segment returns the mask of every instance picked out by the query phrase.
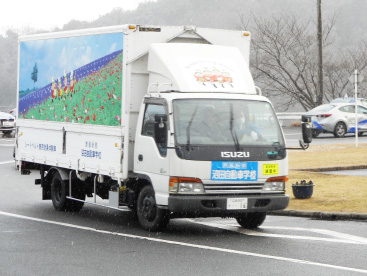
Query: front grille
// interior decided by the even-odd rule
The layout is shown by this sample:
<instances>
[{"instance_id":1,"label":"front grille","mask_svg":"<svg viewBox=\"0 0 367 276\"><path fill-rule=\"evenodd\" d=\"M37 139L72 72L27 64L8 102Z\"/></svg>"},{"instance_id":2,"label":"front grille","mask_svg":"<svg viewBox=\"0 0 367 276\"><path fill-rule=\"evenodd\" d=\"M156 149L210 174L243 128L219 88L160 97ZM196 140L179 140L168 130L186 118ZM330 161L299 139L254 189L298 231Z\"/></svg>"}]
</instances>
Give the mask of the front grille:
<instances>
[{"instance_id":1,"label":"front grille","mask_svg":"<svg viewBox=\"0 0 367 276\"><path fill-rule=\"evenodd\" d=\"M210 194L253 194L262 192L262 189L264 185L264 183L245 183L241 184L225 183L214 183L210 184L204 184L205 193Z\"/></svg>"}]
</instances>

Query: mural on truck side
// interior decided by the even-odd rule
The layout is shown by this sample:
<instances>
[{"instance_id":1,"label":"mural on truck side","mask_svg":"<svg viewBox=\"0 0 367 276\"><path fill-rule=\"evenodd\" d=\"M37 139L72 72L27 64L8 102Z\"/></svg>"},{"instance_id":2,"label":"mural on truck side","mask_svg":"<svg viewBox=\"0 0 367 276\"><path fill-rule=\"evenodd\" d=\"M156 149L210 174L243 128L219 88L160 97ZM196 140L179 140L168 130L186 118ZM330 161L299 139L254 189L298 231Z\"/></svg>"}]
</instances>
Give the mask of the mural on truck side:
<instances>
[{"instance_id":1,"label":"mural on truck side","mask_svg":"<svg viewBox=\"0 0 367 276\"><path fill-rule=\"evenodd\" d=\"M19 118L27 119L111 126L121 126L122 74L123 38L122 32L121 33L107 34L20 42L19 104Z\"/></svg>"}]
</instances>

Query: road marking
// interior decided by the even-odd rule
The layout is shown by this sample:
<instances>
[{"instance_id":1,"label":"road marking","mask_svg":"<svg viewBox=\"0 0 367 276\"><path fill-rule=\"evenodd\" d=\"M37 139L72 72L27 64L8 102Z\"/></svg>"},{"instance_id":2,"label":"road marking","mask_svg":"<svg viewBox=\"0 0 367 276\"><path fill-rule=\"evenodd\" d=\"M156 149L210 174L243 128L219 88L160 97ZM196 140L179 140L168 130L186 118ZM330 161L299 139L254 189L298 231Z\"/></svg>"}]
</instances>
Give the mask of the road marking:
<instances>
[{"instance_id":1,"label":"road marking","mask_svg":"<svg viewBox=\"0 0 367 276\"><path fill-rule=\"evenodd\" d=\"M216 247L208 246L197 244L187 243L175 241L166 240L157 238L147 237L129 234L114 232L103 230L99 230L94 228L83 226L42 219L0 211L0 215L12 217L33 221L45 223L67 227L82 230L94 232L104 234L108 234L122 237L135 239L142 240L146 240L155 242L188 247L214 251L254 257L269 259L294 263L310 265L340 270L345 271L362 273L367 275L367 270L360 269L348 267L339 266L323 263L321 263L297 259L268 255L249 252Z\"/></svg>"},{"instance_id":2,"label":"road marking","mask_svg":"<svg viewBox=\"0 0 367 276\"><path fill-rule=\"evenodd\" d=\"M191 222L208 226L236 232L251 236L268 237L283 238L290 239L309 240L341 243L358 244L367 245L367 239L360 237L355 236L328 230L311 228L287 227L281 227L261 226L262 229L277 229L284 230L305 231L323 234L328 235L335 238L328 238L307 236L291 235L277 234L267 233L245 229L235 225L212 222L200 221L190 220Z\"/></svg>"},{"instance_id":3,"label":"road marking","mask_svg":"<svg viewBox=\"0 0 367 276\"><path fill-rule=\"evenodd\" d=\"M348 234L346 234L330 230L313 228L308 228L292 227L272 226L271 227L267 226L263 226L260 228L271 229L289 230L302 231L308 231L327 235L332 236L338 239L343 239L346 241L353 241L360 244L366 244L367 246L367 238L365 238Z\"/></svg>"},{"instance_id":4,"label":"road marking","mask_svg":"<svg viewBox=\"0 0 367 276\"><path fill-rule=\"evenodd\" d=\"M13 160L11 161L0 162L0 165L9 164L9 163L13 163L16 161Z\"/></svg>"}]
</instances>

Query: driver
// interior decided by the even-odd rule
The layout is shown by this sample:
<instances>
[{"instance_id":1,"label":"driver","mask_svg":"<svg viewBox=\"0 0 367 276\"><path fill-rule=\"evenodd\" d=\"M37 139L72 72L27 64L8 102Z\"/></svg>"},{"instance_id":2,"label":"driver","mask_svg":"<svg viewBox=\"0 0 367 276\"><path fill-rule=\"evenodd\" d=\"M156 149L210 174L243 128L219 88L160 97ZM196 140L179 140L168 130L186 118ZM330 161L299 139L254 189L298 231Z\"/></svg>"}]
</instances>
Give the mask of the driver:
<instances>
[{"instance_id":1,"label":"driver","mask_svg":"<svg viewBox=\"0 0 367 276\"><path fill-rule=\"evenodd\" d=\"M251 137L253 141L254 140L256 141L259 140L263 140L262 136L261 136L259 128L252 124L251 122L245 114L243 110L238 110L238 111L234 113L234 116L233 129L239 140L243 139L245 137Z\"/></svg>"}]
</instances>

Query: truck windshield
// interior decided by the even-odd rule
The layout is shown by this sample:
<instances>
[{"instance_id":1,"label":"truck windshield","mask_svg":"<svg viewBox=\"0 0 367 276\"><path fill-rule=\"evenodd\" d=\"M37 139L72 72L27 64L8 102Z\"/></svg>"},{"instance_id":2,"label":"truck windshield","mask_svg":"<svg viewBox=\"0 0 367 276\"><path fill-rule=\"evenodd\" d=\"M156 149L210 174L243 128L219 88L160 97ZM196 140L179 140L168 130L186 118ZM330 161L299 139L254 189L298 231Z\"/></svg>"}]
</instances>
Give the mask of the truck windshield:
<instances>
[{"instance_id":1,"label":"truck windshield","mask_svg":"<svg viewBox=\"0 0 367 276\"><path fill-rule=\"evenodd\" d=\"M174 119L174 123L176 142L179 145L222 145L239 147L249 145L271 146L272 145L284 145L284 140L276 116L272 107L268 102L248 100L199 99L180 99L173 102Z\"/></svg>"}]
</instances>

